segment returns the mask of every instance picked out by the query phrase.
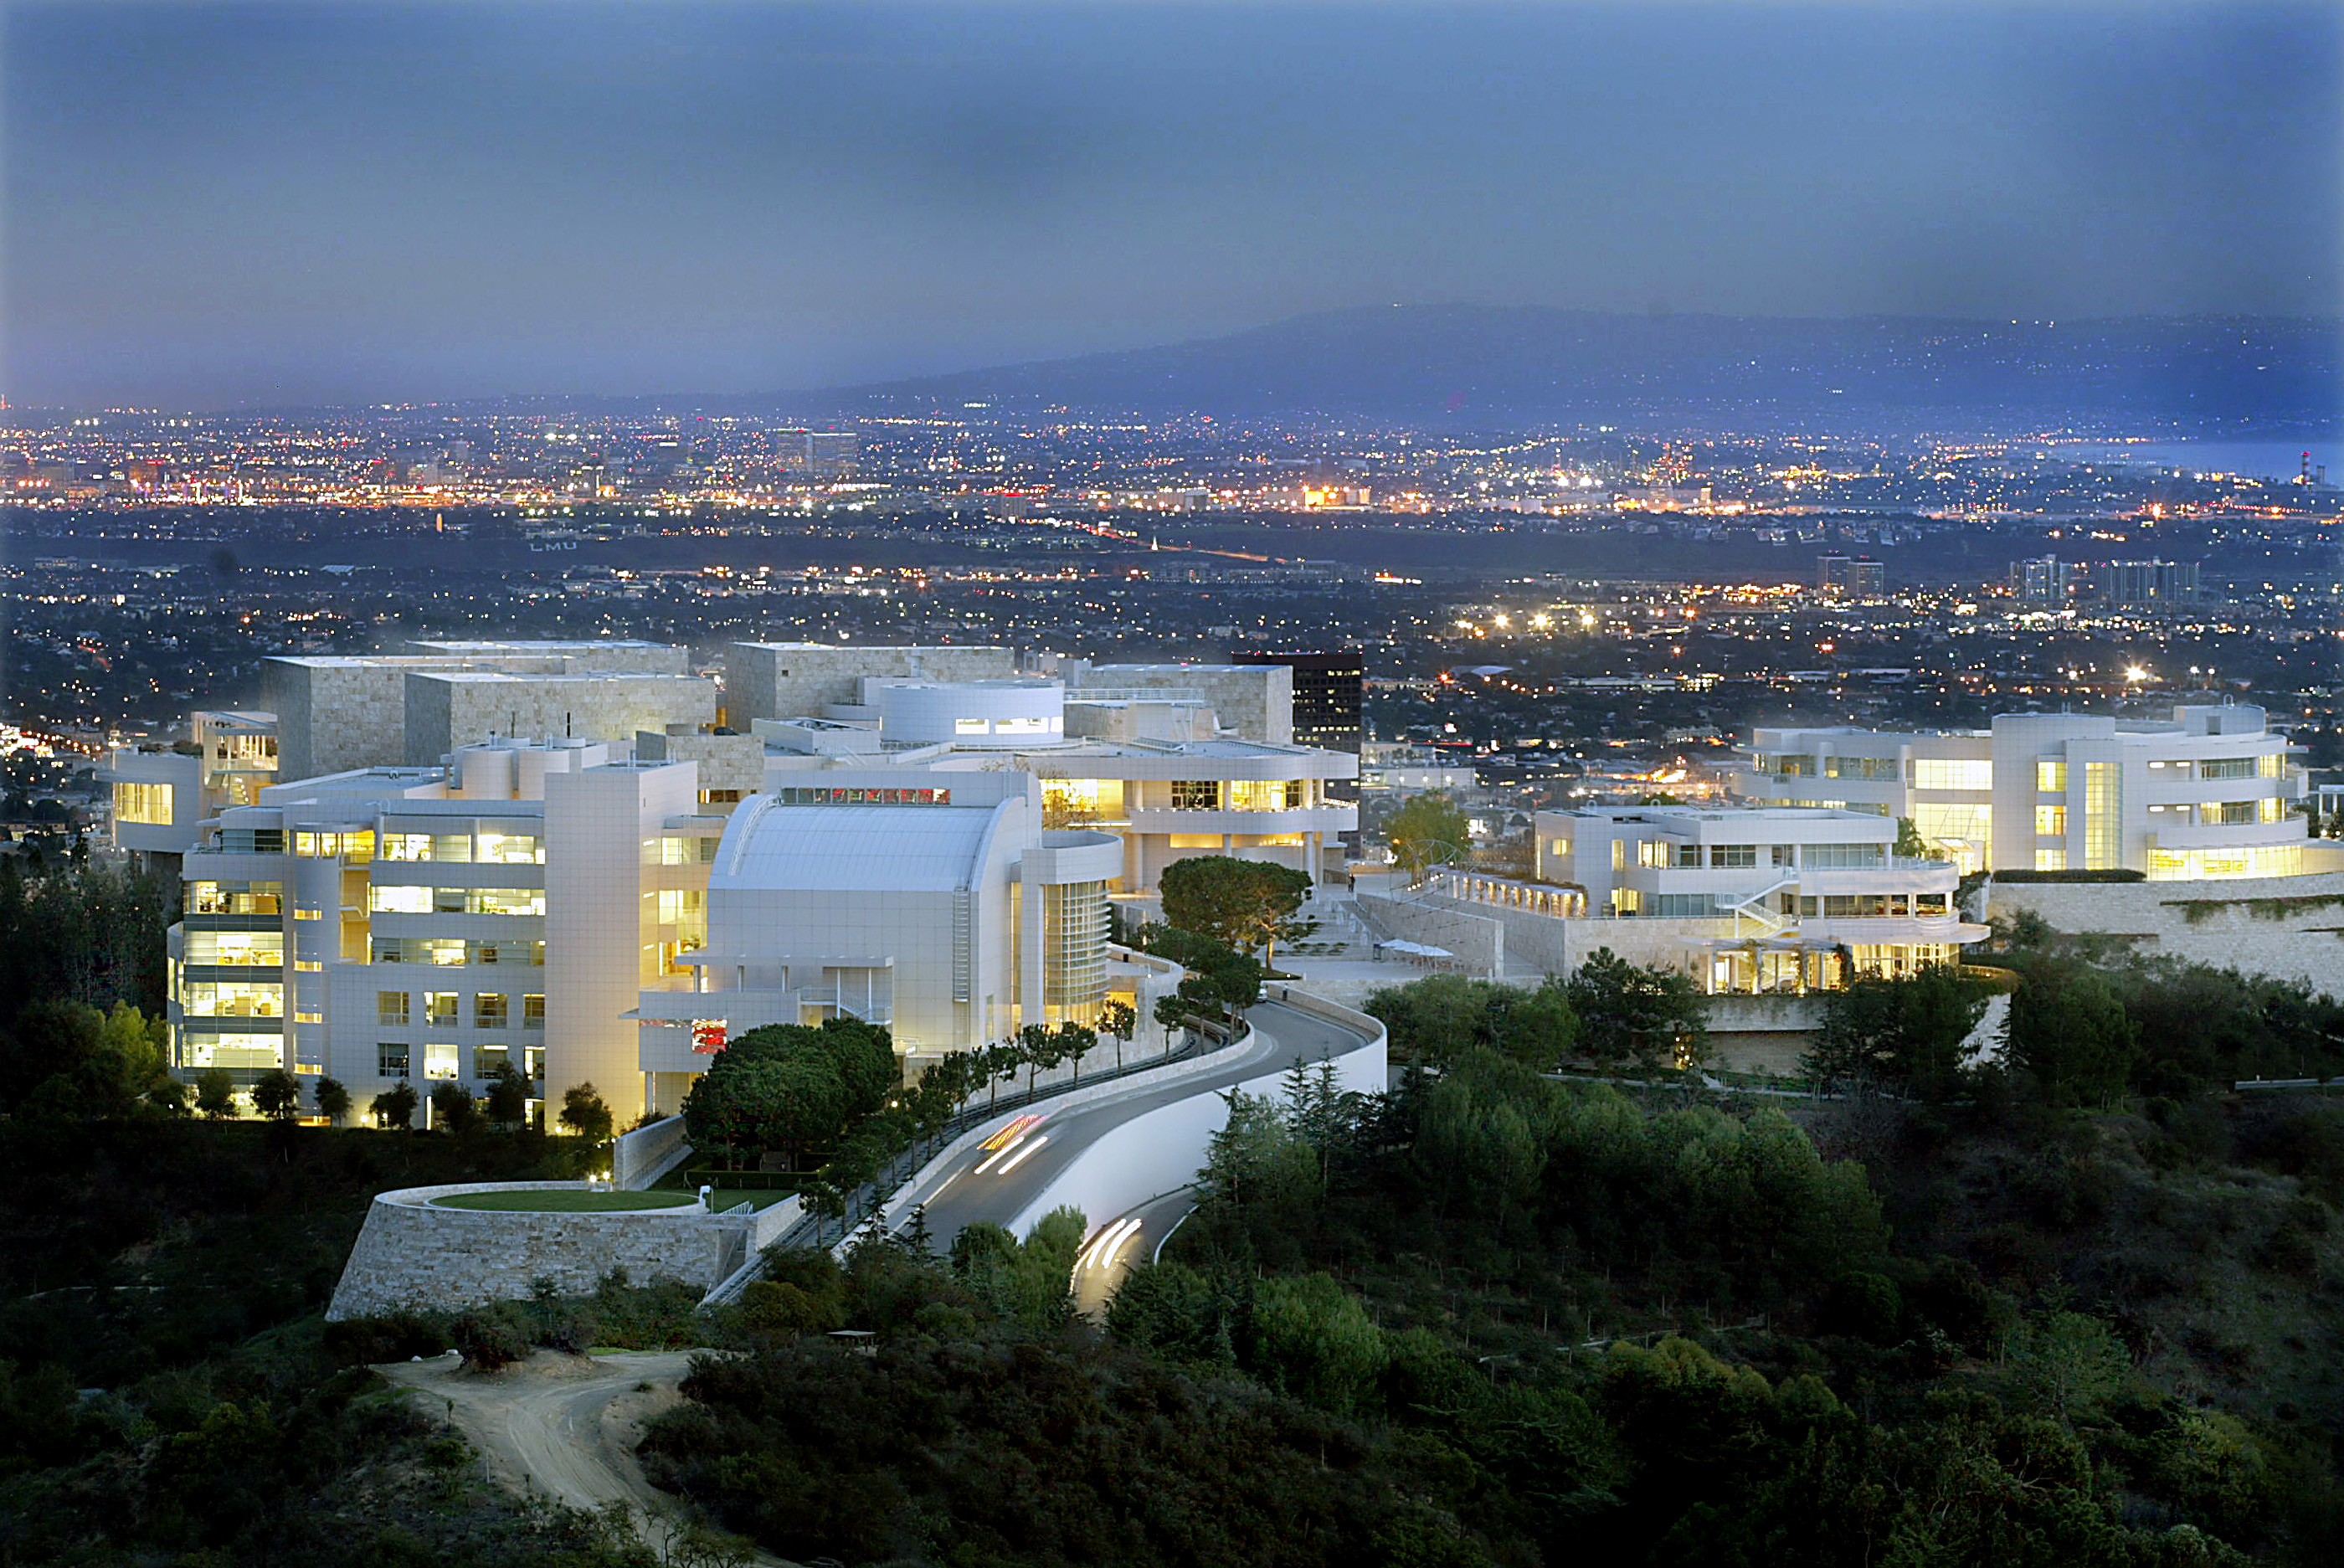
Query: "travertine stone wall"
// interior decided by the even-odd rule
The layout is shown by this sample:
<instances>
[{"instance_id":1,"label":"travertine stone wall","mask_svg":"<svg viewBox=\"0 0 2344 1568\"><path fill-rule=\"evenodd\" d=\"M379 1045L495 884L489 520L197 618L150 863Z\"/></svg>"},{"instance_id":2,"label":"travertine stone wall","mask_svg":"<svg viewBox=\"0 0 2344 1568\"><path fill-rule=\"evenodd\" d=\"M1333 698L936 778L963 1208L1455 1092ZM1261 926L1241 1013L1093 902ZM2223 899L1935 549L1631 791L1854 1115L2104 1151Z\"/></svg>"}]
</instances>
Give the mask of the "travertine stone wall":
<instances>
[{"instance_id":1,"label":"travertine stone wall","mask_svg":"<svg viewBox=\"0 0 2344 1568\"><path fill-rule=\"evenodd\" d=\"M731 727L746 732L753 720L820 716L825 705L858 703L864 676L921 677L945 683L1007 678L1017 673L1014 650L990 645L891 646L843 644L733 642L724 653L725 703Z\"/></svg>"},{"instance_id":2,"label":"travertine stone wall","mask_svg":"<svg viewBox=\"0 0 2344 1568\"><path fill-rule=\"evenodd\" d=\"M552 675L411 671L405 676L402 723L408 765L430 766L454 748L494 737L567 738L629 743L639 730L664 730L671 723L698 727L713 723L716 704L713 683L691 676L601 673Z\"/></svg>"},{"instance_id":3,"label":"travertine stone wall","mask_svg":"<svg viewBox=\"0 0 2344 1568\"><path fill-rule=\"evenodd\" d=\"M664 761L691 761L697 764L700 791L733 790L745 796L763 789L767 760L763 740L751 733L672 735L644 729L634 736L634 755L640 760Z\"/></svg>"},{"instance_id":4,"label":"travertine stone wall","mask_svg":"<svg viewBox=\"0 0 2344 1568\"><path fill-rule=\"evenodd\" d=\"M1293 744L1293 669L1287 665L1083 664L1070 669L1070 696L1083 690L1195 691L1213 710L1220 724L1244 739L1272 744Z\"/></svg>"},{"instance_id":5,"label":"travertine stone wall","mask_svg":"<svg viewBox=\"0 0 2344 1568\"><path fill-rule=\"evenodd\" d=\"M2344 996L2344 874L2328 873L2296 876L2207 881L2148 881L2121 884L1990 883L1984 911L1989 917L2030 909L2054 927L2070 933L2102 933L2129 937L2134 951L2309 983L2317 990Z\"/></svg>"},{"instance_id":6,"label":"travertine stone wall","mask_svg":"<svg viewBox=\"0 0 2344 1568\"><path fill-rule=\"evenodd\" d=\"M406 666L337 660L265 660L262 672L264 701L279 720L280 778L289 782L362 767L395 764L402 760Z\"/></svg>"},{"instance_id":7,"label":"travertine stone wall","mask_svg":"<svg viewBox=\"0 0 2344 1568\"><path fill-rule=\"evenodd\" d=\"M689 649L676 645L629 640L433 640L409 641L403 651L412 654L470 661L475 667L501 669L682 674L689 673Z\"/></svg>"},{"instance_id":8,"label":"travertine stone wall","mask_svg":"<svg viewBox=\"0 0 2344 1568\"><path fill-rule=\"evenodd\" d=\"M451 1310L493 1300L526 1299L535 1280L551 1277L564 1292L587 1292L615 1268L622 1268L636 1284L670 1277L705 1290L719 1280L728 1229L717 1219L695 1208L598 1213L509 1212L437 1208L430 1199L458 1194L521 1189L575 1189L575 1182L505 1182L454 1185L395 1190L376 1196L326 1314L329 1321L389 1312L413 1306Z\"/></svg>"}]
</instances>

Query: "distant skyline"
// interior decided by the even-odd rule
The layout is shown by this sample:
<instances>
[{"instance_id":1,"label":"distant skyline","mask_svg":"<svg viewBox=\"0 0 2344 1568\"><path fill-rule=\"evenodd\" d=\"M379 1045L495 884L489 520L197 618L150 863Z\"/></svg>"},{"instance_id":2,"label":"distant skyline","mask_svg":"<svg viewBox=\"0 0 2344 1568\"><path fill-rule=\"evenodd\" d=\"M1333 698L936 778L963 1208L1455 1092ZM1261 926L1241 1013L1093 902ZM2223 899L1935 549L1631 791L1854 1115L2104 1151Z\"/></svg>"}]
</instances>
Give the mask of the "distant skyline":
<instances>
[{"instance_id":1,"label":"distant skyline","mask_svg":"<svg viewBox=\"0 0 2344 1568\"><path fill-rule=\"evenodd\" d=\"M54 4L8 0L0 15L0 388L15 403L213 408L551 394L762 393L1178 341L1360 303L1467 302L1753 315L1912 314L2032 319L2147 313L2335 315L2344 270L2344 20L2334 6L2236 4L1839 6L1773 0L1633 5L1047 5Z\"/></svg>"}]
</instances>

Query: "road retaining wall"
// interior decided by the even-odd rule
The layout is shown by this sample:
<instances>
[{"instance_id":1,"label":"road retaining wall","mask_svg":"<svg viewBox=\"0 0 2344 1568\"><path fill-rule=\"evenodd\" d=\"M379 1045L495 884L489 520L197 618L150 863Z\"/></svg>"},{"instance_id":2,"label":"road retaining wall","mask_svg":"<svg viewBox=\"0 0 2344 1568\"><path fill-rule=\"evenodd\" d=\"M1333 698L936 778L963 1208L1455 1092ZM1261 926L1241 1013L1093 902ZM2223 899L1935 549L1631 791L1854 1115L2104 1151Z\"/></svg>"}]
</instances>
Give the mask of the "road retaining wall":
<instances>
[{"instance_id":1,"label":"road retaining wall","mask_svg":"<svg viewBox=\"0 0 2344 1568\"><path fill-rule=\"evenodd\" d=\"M1008 1227L1022 1237L1044 1216L1061 1206L1082 1211L1092 1226L1192 1182L1206 1160L1212 1137L1228 1123L1227 1091L1208 1089L1140 1115L1086 1150L1029 1202ZM1373 1017L1280 985L1268 987L1268 998L1358 1035L1359 1042L1351 1049L1331 1057L1340 1090L1379 1094L1387 1086L1387 1038L1383 1025ZM1277 1095L1290 1062L1269 1067L1235 1087L1248 1095Z\"/></svg>"}]
</instances>

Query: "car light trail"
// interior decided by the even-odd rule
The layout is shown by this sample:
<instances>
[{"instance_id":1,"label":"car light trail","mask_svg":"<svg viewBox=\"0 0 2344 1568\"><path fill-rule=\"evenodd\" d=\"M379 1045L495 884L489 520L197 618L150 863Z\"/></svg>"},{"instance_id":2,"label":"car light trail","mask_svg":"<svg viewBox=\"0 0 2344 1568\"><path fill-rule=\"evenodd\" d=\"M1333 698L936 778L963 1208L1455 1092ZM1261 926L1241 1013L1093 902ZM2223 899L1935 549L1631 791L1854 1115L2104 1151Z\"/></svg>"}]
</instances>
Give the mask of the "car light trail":
<instances>
[{"instance_id":1,"label":"car light trail","mask_svg":"<svg viewBox=\"0 0 2344 1568\"><path fill-rule=\"evenodd\" d=\"M1000 1167L999 1174L1006 1175L1024 1160L1050 1140L1048 1135L1042 1135L1025 1142L1010 1158Z\"/></svg>"}]
</instances>

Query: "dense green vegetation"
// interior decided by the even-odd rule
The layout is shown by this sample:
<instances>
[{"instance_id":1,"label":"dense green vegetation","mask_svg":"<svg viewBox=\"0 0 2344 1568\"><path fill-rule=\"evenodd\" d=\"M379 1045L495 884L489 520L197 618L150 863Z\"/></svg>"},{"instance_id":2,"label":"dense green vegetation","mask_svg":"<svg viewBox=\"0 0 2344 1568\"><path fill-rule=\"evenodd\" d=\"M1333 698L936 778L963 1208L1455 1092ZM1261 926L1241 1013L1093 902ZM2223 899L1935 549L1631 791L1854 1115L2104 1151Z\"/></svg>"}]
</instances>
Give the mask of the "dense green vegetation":
<instances>
[{"instance_id":1,"label":"dense green vegetation","mask_svg":"<svg viewBox=\"0 0 2344 1568\"><path fill-rule=\"evenodd\" d=\"M974 1288L963 1264L871 1243L841 1281L777 1302L756 1355L705 1370L652 1445L662 1472L779 1552L971 1563L1199 1561L1521 1563L1593 1558L1642 1563L2147 1564L2333 1561L2344 1543L2336 1445L2344 1420L2335 1306L2344 1292L2344 1108L2310 1098L2242 1101L2203 1075L2181 1096L2142 1097L2130 1075L2187 1059L2220 1072L2299 1027L2287 1006L2267 1007L2200 1043L2146 1041L2192 995L2302 1001L2289 989L2156 966L2103 971L2054 942L2015 953L2016 1041L2006 1066L1955 1059L1989 987L1951 973L1863 987L1838 1001L1829 1038L1857 1093L1773 1103L1546 1077L1538 1068L1584 1049L1565 987L1526 992L1439 976L1379 998L1418 1069L1377 1098L1338 1095L1329 1070L1299 1065L1277 1099L1235 1098L1203 1178L1209 1196L1157 1266L1137 1270L1109 1309L1105 1340ZM843 1323L877 1333L875 1355L810 1337Z\"/></svg>"},{"instance_id":2,"label":"dense green vegetation","mask_svg":"<svg viewBox=\"0 0 2344 1568\"><path fill-rule=\"evenodd\" d=\"M466 1448L420 1410L352 1363L438 1351L452 1342L448 1324L421 1322L328 1332L319 1319L373 1193L389 1188L474 1179L532 1179L566 1174L575 1140L534 1134L450 1136L200 1119L139 1109L107 1118L56 1116L37 1106L0 1121L0 1564L177 1563L195 1564L648 1564L652 1558L620 1526L523 1503L482 1483ZM621 1290L594 1342L621 1342L655 1292ZM680 1320L695 1329L691 1292Z\"/></svg>"},{"instance_id":3,"label":"dense green vegetation","mask_svg":"<svg viewBox=\"0 0 2344 1568\"><path fill-rule=\"evenodd\" d=\"M0 1568L20 1563L650 1563L631 1530L488 1490L462 1444L359 1364L458 1347L484 1371L542 1349L716 1347L647 1438L646 1472L777 1553L854 1563L1533 1564L1544 1563L2182 1565L2332 1563L2343 1553L2344 1102L2228 1092L2229 1078L2342 1071L2339 1008L2301 987L2167 963L2017 923L1997 941L2012 1011L2007 1060L1965 1063L1958 1052L1994 983L1955 973L1864 985L1834 999L1815 1065L1844 1090L1830 1098L1713 1096L1671 1070L1701 1047L1674 986L1617 959L1531 991L1440 976L1376 997L1402 1067L1387 1094L1342 1095L1327 1064L1298 1064L1275 1098L1235 1097L1201 1177L1206 1199L1158 1264L1136 1270L1098 1326L1076 1318L1066 1285L1086 1225L1063 1211L1022 1239L986 1227L777 1257L737 1308L703 1312L691 1287L611 1279L592 1294L325 1327L318 1316L373 1191L394 1186L565 1175L581 1140L472 1124L430 1134L202 1118L161 1087L155 1031L132 997L96 987L19 1001L0 1072ZM874 1078L885 1037L806 1029L751 1046L743 1065L816 1052L861 1119L801 1151L843 1179L871 1132L916 1147L964 1100L1040 1070L1074 1039L1012 1042L907 1087ZM1211 938L1158 930L1233 1005L1259 985L1259 967ZM1546 1076L1589 1064L1627 1082Z\"/></svg>"},{"instance_id":4,"label":"dense green vegetation","mask_svg":"<svg viewBox=\"0 0 2344 1568\"><path fill-rule=\"evenodd\" d=\"M1473 1047L1490 1049L1541 1072L1571 1064L1652 1074L1692 1067L1710 1055L1702 994L1682 972L1642 967L1599 947L1568 980L1550 979L1532 989L1457 975L1440 975L1372 994L1364 1009L1386 1023L1394 1061L1438 1067L1453 1064Z\"/></svg>"}]
</instances>

